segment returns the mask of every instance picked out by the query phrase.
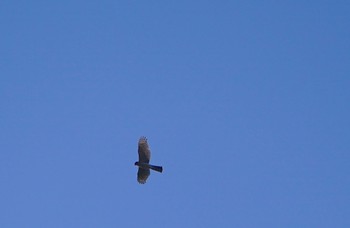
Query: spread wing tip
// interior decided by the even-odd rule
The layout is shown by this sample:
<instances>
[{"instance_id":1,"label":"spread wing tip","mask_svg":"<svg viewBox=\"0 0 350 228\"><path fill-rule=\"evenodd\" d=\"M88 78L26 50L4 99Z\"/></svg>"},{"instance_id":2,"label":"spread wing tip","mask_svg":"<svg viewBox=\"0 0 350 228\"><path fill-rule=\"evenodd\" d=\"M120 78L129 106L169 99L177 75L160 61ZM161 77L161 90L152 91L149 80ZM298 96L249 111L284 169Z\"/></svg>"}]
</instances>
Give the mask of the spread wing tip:
<instances>
[{"instance_id":1,"label":"spread wing tip","mask_svg":"<svg viewBox=\"0 0 350 228\"><path fill-rule=\"evenodd\" d=\"M147 142L147 138L145 136L141 136L139 140L139 143L142 143Z\"/></svg>"}]
</instances>

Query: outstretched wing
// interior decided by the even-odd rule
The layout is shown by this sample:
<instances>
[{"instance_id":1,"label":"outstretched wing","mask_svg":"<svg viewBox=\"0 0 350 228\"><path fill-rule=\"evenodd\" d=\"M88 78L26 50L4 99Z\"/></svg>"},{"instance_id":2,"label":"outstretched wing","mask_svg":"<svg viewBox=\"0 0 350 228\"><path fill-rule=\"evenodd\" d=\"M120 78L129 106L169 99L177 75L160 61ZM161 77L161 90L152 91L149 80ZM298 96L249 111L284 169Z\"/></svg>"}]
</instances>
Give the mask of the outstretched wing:
<instances>
[{"instance_id":1,"label":"outstretched wing","mask_svg":"<svg viewBox=\"0 0 350 228\"><path fill-rule=\"evenodd\" d=\"M145 184L147 179L148 178L150 174L150 170L148 169L139 168L138 170L137 177L137 181L141 184Z\"/></svg>"},{"instance_id":2,"label":"outstretched wing","mask_svg":"<svg viewBox=\"0 0 350 228\"><path fill-rule=\"evenodd\" d=\"M149 163L151 154L147 141L147 139L146 137L142 137L139 139L138 146L139 162L144 163ZM148 175L146 178L147 179ZM140 173L140 170L139 171Z\"/></svg>"}]
</instances>

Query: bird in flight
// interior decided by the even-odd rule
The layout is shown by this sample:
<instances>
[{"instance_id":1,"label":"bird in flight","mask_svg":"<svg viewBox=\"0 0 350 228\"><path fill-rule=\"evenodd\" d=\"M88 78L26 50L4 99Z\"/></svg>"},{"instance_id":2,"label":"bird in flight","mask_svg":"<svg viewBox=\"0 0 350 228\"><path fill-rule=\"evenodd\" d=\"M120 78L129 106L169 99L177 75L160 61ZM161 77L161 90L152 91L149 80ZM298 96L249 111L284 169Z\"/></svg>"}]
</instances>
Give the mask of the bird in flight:
<instances>
[{"instance_id":1,"label":"bird in flight","mask_svg":"<svg viewBox=\"0 0 350 228\"><path fill-rule=\"evenodd\" d=\"M138 145L138 149L139 161L135 162L135 164L134 165L139 167L137 175L137 181L141 184L145 184L148 177L149 177L150 173L150 169L162 173L163 169L162 166L157 166L149 164L151 154L148 143L146 137L141 137L139 140Z\"/></svg>"}]
</instances>

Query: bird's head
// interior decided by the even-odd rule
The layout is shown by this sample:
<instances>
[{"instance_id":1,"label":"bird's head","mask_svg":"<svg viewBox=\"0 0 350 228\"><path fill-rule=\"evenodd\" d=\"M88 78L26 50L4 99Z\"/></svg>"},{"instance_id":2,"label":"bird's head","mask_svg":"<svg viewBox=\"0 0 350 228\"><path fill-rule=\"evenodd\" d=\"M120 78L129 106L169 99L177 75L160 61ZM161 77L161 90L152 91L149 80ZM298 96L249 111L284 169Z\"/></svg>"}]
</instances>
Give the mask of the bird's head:
<instances>
[{"instance_id":1,"label":"bird's head","mask_svg":"<svg viewBox=\"0 0 350 228\"><path fill-rule=\"evenodd\" d=\"M134 165L137 166L139 165L139 162L135 162Z\"/></svg>"}]
</instances>

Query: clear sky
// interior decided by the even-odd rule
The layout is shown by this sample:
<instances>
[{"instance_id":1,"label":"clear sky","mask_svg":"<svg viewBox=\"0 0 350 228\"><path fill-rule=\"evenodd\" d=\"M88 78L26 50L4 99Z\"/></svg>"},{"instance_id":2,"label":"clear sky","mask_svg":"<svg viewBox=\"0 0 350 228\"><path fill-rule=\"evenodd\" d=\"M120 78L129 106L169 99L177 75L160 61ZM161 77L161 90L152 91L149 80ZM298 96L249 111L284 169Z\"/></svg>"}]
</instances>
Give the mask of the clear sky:
<instances>
[{"instance_id":1,"label":"clear sky","mask_svg":"<svg viewBox=\"0 0 350 228\"><path fill-rule=\"evenodd\" d=\"M77 0L45 1L1 0L0 8L0 228L153 227L240 227L245 228L350 227L350 5L349 1L132 1L87 1ZM147 137L152 151L151 163L165 167L162 174L152 172L145 186L138 184L136 180L137 141L143 135Z\"/></svg>"}]
</instances>

